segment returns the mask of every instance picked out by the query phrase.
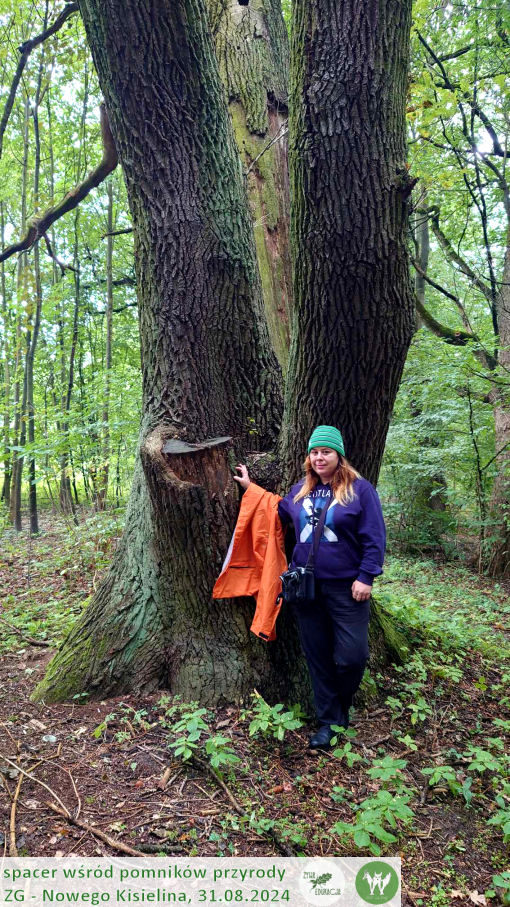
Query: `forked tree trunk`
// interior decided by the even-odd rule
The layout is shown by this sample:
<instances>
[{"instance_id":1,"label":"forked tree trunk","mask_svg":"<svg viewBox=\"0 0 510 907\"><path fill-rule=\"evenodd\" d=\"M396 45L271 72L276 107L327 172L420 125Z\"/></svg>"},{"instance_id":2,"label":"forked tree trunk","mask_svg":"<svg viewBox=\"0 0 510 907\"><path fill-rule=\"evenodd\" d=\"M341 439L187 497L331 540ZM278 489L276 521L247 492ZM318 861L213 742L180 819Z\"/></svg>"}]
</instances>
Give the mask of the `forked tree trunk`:
<instances>
[{"instance_id":1,"label":"forked tree trunk","mask_svg":"<svg viewBox=\"0 0 510 907\"><path fill-rule=\"evenodd\" d=\"M344 434L348 459L371 481L377 481L391 412L414 327L414 305L406 246L410 182L406 165L405 104L408 70L411 0L343 0L300 0L294 6L291 58L290 126L291 225L294 277L294 318L286 393L282 455L286 467L285 487L301 473L306 441L315 424L336 424Z\"/></svg>"},{"instance_id":2,"label":"forked tree trunk","mask_svg":"<svg viewBox=\"0 0 510 907\"><path fill-rule=\"evenodd\" d=\"M248 633L250 605L211 602L211 589L226 550L237 510L237 493L231 478L230 441L209 440L231 435L237 443L268 450L275 445L281 413L280 374L269 340L242 175L202 3L197 0L164 0L154 5L128 0L81 0L80 5L125 175L134 228L139 301L143 383L143 420L125 531L107 579L55 657L34 697L55 700L83 691L106 697L128 689L149 690L164 685L175 693L210 704L243 698L255 684L281 691L295 673L292 647L270 649ZM281 656L277 670L270 665Z\"/></svg>"}]
</instances>

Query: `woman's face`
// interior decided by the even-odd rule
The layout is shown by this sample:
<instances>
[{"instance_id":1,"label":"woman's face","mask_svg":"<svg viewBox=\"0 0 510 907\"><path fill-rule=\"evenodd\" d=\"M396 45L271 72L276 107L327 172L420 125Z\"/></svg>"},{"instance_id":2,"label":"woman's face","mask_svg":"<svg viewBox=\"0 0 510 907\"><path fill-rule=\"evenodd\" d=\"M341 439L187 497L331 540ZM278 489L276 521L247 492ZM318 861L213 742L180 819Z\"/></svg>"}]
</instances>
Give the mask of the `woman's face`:
<instances>
[{"instance_id":1,"label":"woman's face","mask_svg":"<svg viewBox=\"0 0 510 907\"><path fill-rule=\"evenodd\" d=\"M333 449L326 447L312 448L309 454L312 468L324 483L328 483L336 471L339 461L339 454Z\"/></svg>"}]
</instances>

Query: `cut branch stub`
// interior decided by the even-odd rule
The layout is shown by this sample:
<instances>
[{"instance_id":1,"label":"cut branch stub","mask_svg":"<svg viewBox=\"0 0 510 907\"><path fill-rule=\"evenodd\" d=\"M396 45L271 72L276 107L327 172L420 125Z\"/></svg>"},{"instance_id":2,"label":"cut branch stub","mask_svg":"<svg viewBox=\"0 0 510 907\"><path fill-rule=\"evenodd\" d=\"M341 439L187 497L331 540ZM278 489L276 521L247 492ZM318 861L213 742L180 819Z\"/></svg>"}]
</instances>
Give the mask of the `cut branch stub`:
<instances>
[{"instance_id":1,"label":"cut branch stub","mask_svg":"<svg viewBox=\"0 0 510 907\"><path fill-rule=\"evenodd\" d=\"M179 439L171 439L166 442L163 448L163 453L168 454L177 454L192 453L198 450L203 449L210 448L216 445L227 443L233 439L229 436L224 436L205 440L205 441L193 444Z\"/></svg>"},{"instance_id":2,"label":"cut branch stub","mask_svg":"<svg viewBox=\"0 0 510 907\"><path fill-rule=\"evenodd\" d=\"M238 489L232 479L232 438L228 436L212 438L194 443L171 437L171 426L158 426L145 439L140 449L143 467L154 509L155 520L160 524L157 534L165 546L172 545L170 550L194 561L203 559L204 596L207 586L210 591L228 546L237 515L239 498ZM174 524L176 519L179 527L187 527L186 531L177 532ZM195 574L191 568L190 577Z\"/></svg>"},{"instance_id":3,"label":"cut branch stub","mask_svg":"<svg viewBox=\"0 0 510 907\"><path fill-rule=\"evenodd\" d=\"M224 448L230 445L233 439L229 436L224 436L193 443L174 438L167 439L162 447L162 452L165 456L165 462L175 476L182 482L205 486L213 497L219 492L225 492L226 486L231 478L231 471L228 467L228 453Z\"/></svg>"}]
</instances>

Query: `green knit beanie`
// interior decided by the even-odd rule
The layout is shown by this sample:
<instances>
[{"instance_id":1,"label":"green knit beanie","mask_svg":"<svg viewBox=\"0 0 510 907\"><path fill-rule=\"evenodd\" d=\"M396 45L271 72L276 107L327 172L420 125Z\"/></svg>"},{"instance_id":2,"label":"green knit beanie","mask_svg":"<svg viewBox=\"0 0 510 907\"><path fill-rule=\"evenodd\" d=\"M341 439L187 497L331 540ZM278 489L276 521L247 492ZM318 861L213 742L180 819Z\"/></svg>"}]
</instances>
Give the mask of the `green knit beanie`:
<instances>
[{"instance_id":1,"label":"green knit beanie","mask_svg":"<svg viewBox=\"0 0 510 907\"><path fill-rule=\"evenodd\" d=\"M342 456L346 455L342 436L339 430L335 427L327 425L320 425L315 428L309 440L308 447L308 454L315 447L328 447L336 451Z\"/></svg>"}]
</instances>

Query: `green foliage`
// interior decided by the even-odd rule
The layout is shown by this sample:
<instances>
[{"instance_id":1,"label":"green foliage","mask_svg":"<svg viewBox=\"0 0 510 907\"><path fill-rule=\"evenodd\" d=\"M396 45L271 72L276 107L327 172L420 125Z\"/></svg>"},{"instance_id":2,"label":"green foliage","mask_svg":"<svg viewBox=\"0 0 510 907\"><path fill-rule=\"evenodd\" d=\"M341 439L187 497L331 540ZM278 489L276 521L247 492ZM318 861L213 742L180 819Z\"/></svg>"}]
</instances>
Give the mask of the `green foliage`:
<instances>
[{"instance_id":1,"label":"green foliage","mask_svg":"<svg viewBox=\"0 0 510 907\"><path fill-rule=\"evenodd\" d=\"M116 742L121 743L131 739L136 736L137 732L146 732L150 727L147 717L148 714L146 709L136 709L124 703L120 703L119 707L121 713L119 718L115 712L107 714L97 727L93 731L91 735L97 739L101 738L106 739L106 733L110 724L118 720L125 728L115 733L114 738Z\"/></svg>"},{"instance_id":2,"label":"green foliage","mask_svg":"<svg viewBox=\"0 0 510 907\"><path fill-rule=\"evenodd\" d=\"M253 705L250 709L243 712L241 716L242 720L251 719L249 727L249 736L260 735L264 737L272 737L280 742L284 740L286 733L291 730L295 730L302 726L304 715L299 704L284 712L284 705L279 703L272 707L256 692L252 693Z\"/></svg>"},{"instance_id":3,"label":"green foliage","mask_svg":"<svg viewBox=\"0 0 510 907\"><path fill-rule=\"evenodd\" d=\"M336 757L341 760L345 760L346 764L350 768L357 762L361 761L363 757L358 753L353 750L352 745L348 740L342 747L338 747L334 749L333 754Z\"/></svg>"},{"instance_id":4,"label":"green foliage","mask_svg":"<svg viewBox=\"0 0 510 907\"><path fill-rule=\"evenodd\" d=\"M508 72L508 5L502 0L490 4L448 3L434 6L427 0L414 0L413 9L411 73L407 111L409 126L409 169L418 182L413 194L411 256L415 259L422 254L425 228L428 223L429 252L426 275L436 284L425 283L424 300L428 313L451 332L464 330L477 335L477 341L454 347L422 326L417 331L408 356L388 438L380 485L393 540L403 550L417 555L440 548L448 557L462 555L465 540L476 540L478 565L488 559L508 520L503 499L497 509L490 506L494 478L503 467L496 455L507 439L495 437L494 412L487 394L498 387L502 408L510 406L506 373L489 363L486 352L498 354L497 295L502 286L504 258L508 240L508 217L504 207L509 182L497 167L510 133L510 78ZM438 224L457 257L453 261L432 229Z\"/></svg>"},{"instance_id":5,"label":"green foliage","mask_svg":"<svg viewBox=\"0 0 510 907\"><path fill-rule=\"evenodd\" d=\"M507 907L510 905L510 870L506 870L497 874L492 877L492 887L485 892L486 897L494 898L498 894L501 900L501 903Z\"/></svg>"},{"instance_id":6,"label":"green foliage","mask_svg":"<svg viewBox=\"0 0 510 907\"><path fill-rule=\"evenodd\" d=\"M505 592L497 585L494 589L481 591L476 579L468 570L458 566L451 572L449 566L444 566L439 575L435 562L426 559L408 560L393 555L390 560L379 583L378 600L410 637L426 646L425 651L420 651L418 659L413 659L401 669L403 673L419 679L424 668L428 674L443 675L449 684L455 683L462 665L464 653L468 650L482 653L489 663L499 664L510 652L510 646L503 630L510 613L510 603ZM478 618L473 622L473 613ZM390 706L396 709L396 702Z\"/></svg>"},{"instance_id":7,"label":"green foliage","mask_svg":"<svg viewBox=\"0 0 510 907\"><path fill-rule=\"evenodd\" d=\"M407 760L395 758L387 754L384 758L375 760L367 771L367 773L372 780L379 780L383 782L383 787L389 786L398 792L403 787L402 772L405 768L407 764Z\"/></svg>"},{"instance_id":8,"label":"green foliage","mask_svg":"<svg viewBox=\"0 0 510 907\"><path fill-rule=\"evenodd\" d=\"M416 702L409 703L407 707L411 714L411 722L413 725L419 722L423 722L432 714L432 710L424 698L425 697L419 696Z\"/></svg>"},{"instance_id":9,"label":"green foliage","mask_svg":"<svg viewBox=\"0 0 510 907\"><path fill-rule=\"evenodd\" d=\"M490 752L480 747L471 745L468 748L465 754L465 758L470 761L467 767L468 771L473 771L479 773L483 773L487 771L497 772L501 772L504 766L503 760L499 759Z\"/></svg>"},{"instance_id":10,"label":"green foliage","mask_svg":"<svg viewBox=\"0 0 510 907\"><path fill-rule=\"evenodd\" d=\"M498 827L502 832L504 843L510 842L510 783L504 782L500 789L496 792L495 801L499 808L495 813L488 821L489 825Z\"/></svg>"},{"instance_id":11,"label":"green foliage","mask_svg":"<svg viewBox=\"0 0 510 907\"><path fill-rule=\"evenodd\" d=\"M220 734L213 734L210 724L213 715L205 708L200 708L197 702L183 703L176 696L173 703L166 708L165 718L164 722L171 732L168 744L169 748L173 750L175 756L185 762L204 752L213 769L217 770L232 766L240 761L232 749L230 739ZM165 697L160 703L166 706L169 700Z\"/></svg>"},{"instance_id":12,"label":"green foliage","mask_svg":"<svg viewBox=\"0 0 510 907\"><path fill-rule=\"evenodd\" d=\"M340 821L335 824L333 831L343 839L352 840L356 847L364 849L368 848L371 853L377 856L382 852L381 844L385 845L397 842L400 836L413 820L414 812L408 805L410 798L408 794L397 796L386 790L381 789L372 797L366 799L354 808L355 812L355 819L352 824Z\"/></svg>"},{"instance_id":13,"label":"green foliage","mask_svg":"<svg viewBox=\"0 0 510 907\"><path fill-rule=\"evenodd\" d=\"M467 805L469 805L473 796L471 790L472 781L468 778L461 782L458 778L458 774L452 766L446 765L435 765L432 767L426 767L422 769L422 773L429 776L429 786L439 786L446 784L450 791L454 796L458 796L462 795Z\"/></svg>"}]
</instances>

